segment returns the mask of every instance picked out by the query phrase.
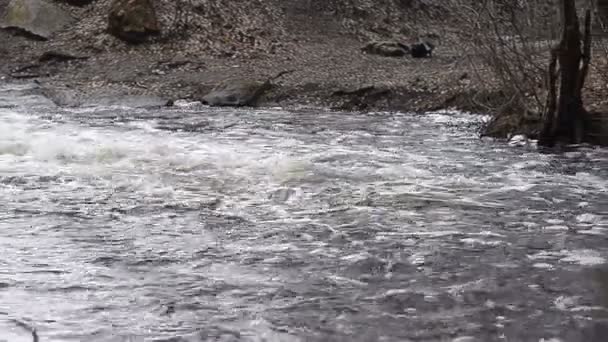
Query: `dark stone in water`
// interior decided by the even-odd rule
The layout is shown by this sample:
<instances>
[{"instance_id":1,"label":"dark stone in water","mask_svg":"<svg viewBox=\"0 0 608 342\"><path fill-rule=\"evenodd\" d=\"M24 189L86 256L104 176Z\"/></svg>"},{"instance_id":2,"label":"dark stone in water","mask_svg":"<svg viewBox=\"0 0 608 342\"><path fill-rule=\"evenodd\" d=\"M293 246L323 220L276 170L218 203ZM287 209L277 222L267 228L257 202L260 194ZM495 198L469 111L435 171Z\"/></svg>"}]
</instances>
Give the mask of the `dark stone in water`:
<instances>
[{"instance_id":1,"label":"dark stone in water","mask_svg":"<svg viewBox=\"0 0 608 342\"><path fill-rule=\"evenodd\" d=\"M373 256L369 256L360 260L358 260L348 266L347 269L348 273L353 276L385 274L387 262L378 258Z\"/></svg>"},{"instance_id":2,"label":"dark stone in water","mask_svg":"<svg viewBox=\"0 0 608 342\"><path fill-rule=\"evenodd\" d=\"M291 196L295 194L295 190L287 188L288 189L282 188L284 189L279 189L273 192L270 196L271 199L276 202L283 203L281 202L286 202Z\"/></svg>"}]
</instances>

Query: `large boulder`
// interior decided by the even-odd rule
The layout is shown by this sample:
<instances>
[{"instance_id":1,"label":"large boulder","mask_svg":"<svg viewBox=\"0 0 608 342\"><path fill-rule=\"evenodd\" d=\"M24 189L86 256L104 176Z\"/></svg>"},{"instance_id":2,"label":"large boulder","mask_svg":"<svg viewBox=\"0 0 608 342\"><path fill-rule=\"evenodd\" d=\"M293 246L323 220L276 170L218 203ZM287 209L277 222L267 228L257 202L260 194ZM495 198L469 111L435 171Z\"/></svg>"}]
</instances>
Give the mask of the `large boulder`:
<instances>
[{"instance_id":1,"label":"large boulder","mask_svg":"<svg viewBox=\"0 0 608 342\"><path fill-rule=\"evenodd\" d=\"M266 91L270 89L271 85L269 81L264 82L256 81L230 80L224 82L217 86L210 92L202 98L202 102L211 106L255 106L260 98Z\"/></svg>"},{"instance_id":2,"label":"large boulder","mask_svg":"<svg viewBox=\"0 0 608 342\"><path fill-rule=\"evenodd\" d=\"M388 57L403 57L409 53L409 46L393 41L372 41L365 45L362 49L362 51L369 54L373 54Z\"/></svg>"},{"instance_id":3,"label":"large boulder","mask_svg":"<svg viewBox=\"0 0 608 342\"><path fill-rule=\"evenodd\" d=\"M65 11L53 4L42 0L11 0L6 8L4 16L0 20L0 28L7 29L17 29L25 32L32 36L43 40L47 40L56 32L62 29L72 22L73 18Z\"/></svg>"},{"instance_id":4,"label":"large boulder","mask_svg":"<svg viewBox=\"0 0 608 342\"><path fill-rule=\"evenodd\" d=\"M151 0L112 0L108 21L108 29L110 33L119 38L131 43L140 43L145 41L151 36L159 34L161 30L154 7Z\"/></svg>"}]
</instances>

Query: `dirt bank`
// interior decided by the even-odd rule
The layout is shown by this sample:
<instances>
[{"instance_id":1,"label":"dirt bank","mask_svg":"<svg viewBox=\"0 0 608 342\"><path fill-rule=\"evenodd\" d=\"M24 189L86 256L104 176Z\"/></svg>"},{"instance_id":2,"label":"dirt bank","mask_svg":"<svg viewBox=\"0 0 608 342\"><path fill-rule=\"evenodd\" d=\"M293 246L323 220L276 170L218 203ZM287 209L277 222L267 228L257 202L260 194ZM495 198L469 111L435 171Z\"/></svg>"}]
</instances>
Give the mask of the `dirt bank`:
<instances>
[{"instance_id":1,"label":"dirt bank","mask_svg":"<svg viewBox=\"0 0 608 342\"><path fill-rule=\"evenodd\" d=\"M427 33L413 30L411 25L397 26L396 21L413 14L414 9L402 9L394 20L382 21L384 27L373 22L379 14L374 8L360 9L368 12L358 22L347 16L340 17L335 12L339 9L313 2L286 1L279 5L269 1L252 6L259 12L274 7L279 13L270 12L263 15L276 21L274 25L250 24L259 26L255 30L243 24L238 14L218 15L220 23L194 25L185 36L161 39L137 46L128 45L105 32L105 17L109 2L101 0L83 8L65 7L79 20L75 26L47 41L37 41L6 31L0 31L0 38L4 43L0 49L1 71L5 80L20 78L35 79L47 87L70 89L84 98L101 94L154 94L170 99L186 98L195 100L218 83L227 79L264 79L284 70L296 70L292 74L281 78L262 104L287 106L299 104L351 109L404 110L423 110L436 107L473 87L466 59L453 53L448 47L440 44L433 59L391 58L364 54L360 49L367 41L387 35L405 42L415 41ZM62 62L52 61L41 63L37 59L46 51L60 51L88 58ZM160 12L165 28L171 27L170 6L161 0ZM254 43L238 41L236 32L248 32ZM335 95L343 92L351 95Z\"/></svg>"}]
</instances>

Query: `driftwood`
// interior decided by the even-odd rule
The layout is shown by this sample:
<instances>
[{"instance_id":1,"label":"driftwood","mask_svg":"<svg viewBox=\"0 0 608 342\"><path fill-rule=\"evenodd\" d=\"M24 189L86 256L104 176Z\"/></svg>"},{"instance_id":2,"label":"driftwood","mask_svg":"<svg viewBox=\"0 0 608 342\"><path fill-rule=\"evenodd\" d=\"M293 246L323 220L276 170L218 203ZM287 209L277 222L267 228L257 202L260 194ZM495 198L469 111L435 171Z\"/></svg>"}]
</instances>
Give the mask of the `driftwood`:
<instances>
[{"instance_id":1,"label":"driftwood","mask_svg":"<svg viewBox=\"0 0 608 342\"><path fill-rule=\"evenodd\" d=\"M66 53L59 51L47 51L42 54L38 59L39 62L60 61L59 62L74 60L85 60L89 58L88 56L78 56L67 53Z\"/></svg>"}]
</instances>

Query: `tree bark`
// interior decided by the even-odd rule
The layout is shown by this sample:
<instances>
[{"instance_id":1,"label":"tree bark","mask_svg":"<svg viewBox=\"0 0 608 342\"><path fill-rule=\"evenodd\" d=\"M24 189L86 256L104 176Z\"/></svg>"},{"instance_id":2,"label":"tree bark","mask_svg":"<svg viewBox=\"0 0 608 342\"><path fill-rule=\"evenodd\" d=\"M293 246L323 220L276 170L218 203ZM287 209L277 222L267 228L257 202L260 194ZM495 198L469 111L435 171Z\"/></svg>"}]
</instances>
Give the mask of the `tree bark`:
<instances>
[{"instance_id":1,"label":"tree bark","mask_svg":"<svg viewBox=\"0 0 608 342\"><path fill-rule=\"evenodd\" d=\"M560 44L552 55L549 72L548 105L544 114L544 126L538 143L543 146L553 146L558 142L577 144L582 142L584 134L584 122L586 114L582 101L582 89L584 85L590 59L590 43L591 37L590 33L591 13L587 10L585 20L585 34L582 40L578 19L575 0L562 0L562 10L563 30ZM557 81L555 74L555 55L559 66L559 92L555 90ZM558 97L555 101L556 93Z\"/></svg>"}]
</instances>

